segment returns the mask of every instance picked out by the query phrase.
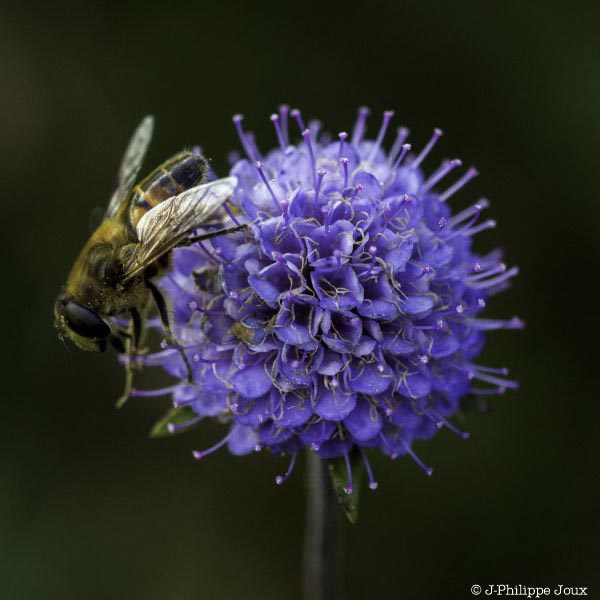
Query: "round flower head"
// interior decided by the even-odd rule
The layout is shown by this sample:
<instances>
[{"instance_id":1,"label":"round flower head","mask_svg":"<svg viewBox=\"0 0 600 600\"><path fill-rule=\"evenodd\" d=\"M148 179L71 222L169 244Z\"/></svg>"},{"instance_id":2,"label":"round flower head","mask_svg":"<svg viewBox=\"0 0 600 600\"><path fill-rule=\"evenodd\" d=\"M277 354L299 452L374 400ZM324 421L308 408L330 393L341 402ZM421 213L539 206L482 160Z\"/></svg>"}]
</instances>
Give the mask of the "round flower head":
<instances>
[{"instance_id":1,"label":"round flower head","mask_svg":"<svg viewBox=\"0 0 600 600\"><path fill-rule=\"evenodd\" d=\"M174 311L174 331L191 365L193 382L186 381L186 368L179 349L171 348L140 358L147 365L159 365L181 381L166 389L176 407L187 407L189 418L170 425L171 431L190 426L205 417L216 417L228 428L224 439L211 449L194 453L198 459L222 446L239 455L264 448L292 455L289 469L277 482L282 483L291 473L297 452L307 446L322 458L347 457L354 448L360 450L373 489L376 485L363 449L375 447L392 458L407 454L429 475L432 471L413 453L413 440L431 438L442 427L468 438L449 421L467 394L499 394L518 384L506 378L506 371L476 364L488 330L522 327L520 319L500 320L481 317L489 296L505 288L518 269L505 268L499 250L483 256L472 251L473 236L496 225L493 220L480 221L480 214L489 204L484 198L454 215L447 201L478 173L472 167L458 176L461 160L447 160L427 176L421 166L442 134L437 128L423 149L411 153L407 129L400 127L389 152L382 146L393 112L385 112L375 140L364 138L368 109L361 109L351 135L341 132L335 140L319 131L319 123L304 124L300 111L283 108L271 117L279 146L263 155L251 135L243 130L241 115L233 118L246 158L234 158L230 174L239 180L227 217L234 224L249 223L247 230L177 250L170 273L161 283ZM294 119L298 125L298 136L289 136Z\"/></svg>"}]
</instances>

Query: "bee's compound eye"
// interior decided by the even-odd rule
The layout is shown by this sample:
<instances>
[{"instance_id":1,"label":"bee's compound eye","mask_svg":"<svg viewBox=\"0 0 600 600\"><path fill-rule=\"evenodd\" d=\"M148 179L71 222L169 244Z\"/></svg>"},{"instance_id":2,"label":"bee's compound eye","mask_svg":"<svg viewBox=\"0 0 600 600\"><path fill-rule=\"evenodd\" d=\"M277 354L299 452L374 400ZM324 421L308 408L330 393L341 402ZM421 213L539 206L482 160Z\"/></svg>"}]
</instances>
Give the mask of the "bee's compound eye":
<instances>
[{"instance_id":1,"label":"bee's compound eye","mask_svg":"<svg viewBox=\"0 0 600 600\"><path fill-rule=\"evenodd\" d=\"M83 337L90 338L105 338L109 336L111 332L110 326L95 312L71 300L62 300L63 306L62 313L68 325L74 332Z\"/></svg>"}]
</instances>

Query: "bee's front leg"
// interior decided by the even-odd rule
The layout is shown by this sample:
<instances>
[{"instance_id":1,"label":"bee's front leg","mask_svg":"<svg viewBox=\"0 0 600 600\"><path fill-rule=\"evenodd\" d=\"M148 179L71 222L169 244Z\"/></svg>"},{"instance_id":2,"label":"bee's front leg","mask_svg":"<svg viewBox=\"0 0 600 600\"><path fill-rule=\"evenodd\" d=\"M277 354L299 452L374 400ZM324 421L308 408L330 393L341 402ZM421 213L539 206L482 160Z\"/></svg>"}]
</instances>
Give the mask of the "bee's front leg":
<instances>
[{"instance_id":1,"label":"bee's front leg","mask_svg":"<svg viewBox=\"0 0 600 600\"><path fill-rule=\"evenodd\" d=\"M189 361L185 353L173 335L171 329L168 312L167 305L160 291L152 281L151 282L148 276L145 280L146 285L150 291L158 309L160 318L165 332L166 342L174 348L178 349L182 357L186 370L187 380L189 384L194 384L191 366Z\"/></svg>"},{"instance_id":2,"label":"bee's front leg","mask_svg":"<svg viewBox=\"0 0 600 600\"><path fill-rule=\"evenodd\" d=\"M136 360L143 330L143 325L141 316L139 312L135 307L130 310L131 318L128 329L119 336L111 336L111 342L118 352L125 355L124 365L125 371L125 381L123 393L117 401L116 405L119 409L126 403L130 396L133 383L134 370L138 367Z\"/></svg>"}]
</instances>

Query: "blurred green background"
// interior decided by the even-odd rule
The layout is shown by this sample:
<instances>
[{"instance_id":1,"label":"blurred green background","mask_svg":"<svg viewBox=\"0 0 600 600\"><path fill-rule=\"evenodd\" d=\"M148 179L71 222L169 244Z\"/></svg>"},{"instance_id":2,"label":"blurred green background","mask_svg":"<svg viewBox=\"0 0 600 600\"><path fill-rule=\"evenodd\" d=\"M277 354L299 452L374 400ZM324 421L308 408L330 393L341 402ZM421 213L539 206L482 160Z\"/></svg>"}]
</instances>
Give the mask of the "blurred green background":
<instances>
[{"instance_id":1,"label":"blurred green background","mask_svg":"<svg viewBox=\"0 0 600 600\"><path fill-rule=\"evenodd\" d=\"M486 194L500 227L479 237L479 249L501 246L522 271L514 286L491 303L491 315L524 317L527 330L492 334L482 363L510 367L522 390L494 400L492 414L470 414L461 425L473 434L467 443L443 430L432 442L417 444L417 451L437 472L429 479L410 461L371 457L381 487L374 493L364 489L359 524L345 527L347 598L469 598L471 584L584 585L600 598L598 535L599 477L598 450L597 285L599 219L600 79L599 4L590 2L455 2L290 3L53 3L42 9L3 3L0 8L0 124L2 235L2 426L0 436L0 597L10 599L132 599L158 600L299 598L304 505L302 467L281 489L272 482L288 463L265 454L236 458L223 451L198 464L189 452L215 443L223 430L212 424L171 440L149 441L147 431L169 402L166 398L132 400L121 412L113 408L124 378L112 352L100 357L66 350L52 330L52 303L89 231L89 213L106 202L123 148L142 115L153 112L158 122L147 165L154 165L187 144L201 143L219 173L225 173L227 152L238 147L230 116L242 111L263 148L276 144L268 117L281 101L302 108L306 117L319 117L332 132L351 128L358 105L396 110L395 123L410 125L416 145L424 144L435 125L446 133L426 167L432 169L440 158L458 156L478 167L482 175L452 202L458 208ZM141 382L148 387L162 381L160 373L148 373Z\"/></svg>"}]
</instances>

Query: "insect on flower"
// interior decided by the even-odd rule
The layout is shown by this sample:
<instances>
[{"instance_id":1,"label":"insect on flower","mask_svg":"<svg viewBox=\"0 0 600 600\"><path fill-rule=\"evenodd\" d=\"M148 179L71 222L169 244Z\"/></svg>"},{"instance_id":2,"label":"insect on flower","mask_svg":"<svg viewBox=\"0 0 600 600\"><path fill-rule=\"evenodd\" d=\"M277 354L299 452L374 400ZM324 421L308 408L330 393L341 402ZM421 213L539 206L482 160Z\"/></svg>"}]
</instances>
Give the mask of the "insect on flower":
<instances>
[{"instance_id":1,"label":"insect on flower","mask_svg":"<svg viewBox=\"0 0 600 600\"><path fill-rule=\"evenodd\" d=\"M245 225L193 235L197 229L209 225L208 221L231 195L237 184L235 176L207 182L208 163L200 154L190 151L180 152L158 167L138 184L134 185L153 132L153 117L147 116L136 129L127 148L119 170L116 188L111 198L102 222L82 249L71 270L66 285L55 304L55 323L60 338L83 350L103 352L109 342L120 352L134 357L137 353L144 334L146 317L153 302L158 310L167 342L175 345L166 303L154 280L168 268L172 249L243 229ZM133 360L128 360L126 364L126 386L118 405L127 400L132 384ZM115 324L110 317L128 313L131 318L126 328ZM191 369L182 351L188 377L191 381Z\"/></svg>"},{"instance_id":2,"label":"insect on flower","mask_svg":"<svg viewBox=\"0 0 600 600\"><path fill-rule=\"evenodd\" d=\"M176 338L184 341L196 386L190 386L176 348L139 357L146 366L161 366L177 381L161 390L132 390L135 396L171 395L174 408L165 416L163 430L172 433L190 428L204 418L215 417L228 428L220 442L193 455L199 459L224 446L237 456L262 449L291 456L288 468L277 484L289 478L299 451L306 447L323 459L333 459L347 467L345 492L353 491L351 458L363 461L373 490L377 487L367 459L367 449L376 448L393 459L405 454L428 474L433 472L415 453L414 442L430 438L443 428L465 438L469 437L451 422L465 397L497 395L519 386L503 369L478 363L489 331L522 328L520 318L496 319L482 317L489 298L504 289L519 270L505 266L500 251L479 254L473 239L496 224L479 218L490 202L482 198L455 212L449 202L478 172L470 167L457 177L461 160L445 160L427 176L422 168L442 134L438 129L420 151L412 152L406 128L400 126L390 147L383 144L393 113L387 110L373 139L365 136L368 110L361 109L351 134L342 131L334 141L315 121L305 125L301 112L283 107L271 117L278 146L262 154L252 134L244 131L240 114L233 118L246 157L233 158L230 174L238 182L231 201L251 227L248 231L175 251L173 263L159 284L176 307L173 325Z\"/></svg>"}]
</instances>

